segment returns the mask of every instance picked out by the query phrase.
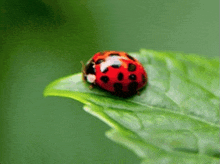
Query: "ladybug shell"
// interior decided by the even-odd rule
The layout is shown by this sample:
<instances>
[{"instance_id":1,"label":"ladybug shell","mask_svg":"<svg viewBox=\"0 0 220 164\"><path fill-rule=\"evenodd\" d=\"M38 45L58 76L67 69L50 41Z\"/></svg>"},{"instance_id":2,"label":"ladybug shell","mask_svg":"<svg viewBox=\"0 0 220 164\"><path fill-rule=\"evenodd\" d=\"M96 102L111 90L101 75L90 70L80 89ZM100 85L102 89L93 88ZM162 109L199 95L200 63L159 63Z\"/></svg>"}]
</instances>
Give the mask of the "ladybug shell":
<instances>
[{"instance_id":1,"label":"ladybug shell","mask_svg":"<svg viewBox=\"0 0 220 164\"><path fill-rule=\"evenodd\" d=\"M136 59L129 55L125 52L113 51L106 51L104 52L100 52L96 53L93 57L87 64L84 73L85 71L84 77L86 77L86 75L91 74L95 75L95 80L94 84L99 86L99 87L108 91L116 94L120 96L129 96L135 94L139 90L145 86L147 82L147 76L146 72L140 62Z\"/></svg>"}]
</instances>

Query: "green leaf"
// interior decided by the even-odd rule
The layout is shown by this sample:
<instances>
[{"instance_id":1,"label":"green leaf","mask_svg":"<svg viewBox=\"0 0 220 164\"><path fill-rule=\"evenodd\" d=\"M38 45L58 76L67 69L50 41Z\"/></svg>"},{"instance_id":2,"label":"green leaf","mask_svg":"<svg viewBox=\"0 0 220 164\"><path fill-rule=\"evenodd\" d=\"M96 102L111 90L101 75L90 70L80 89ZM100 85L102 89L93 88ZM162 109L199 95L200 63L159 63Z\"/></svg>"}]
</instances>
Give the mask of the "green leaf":
<instances>
[{"instance_id":1,"label":"green leaf","mask_svg":"<svg viewBox=\"0 0 220 164\"><path fill-rule=\"evenodd\" d=\"M89 84L82 81L81 73L62 78L55 81L48 85L44 92L44 96L59 96L72 98L85 104L84 110L97 117L109 125L112 129L106 133L107 137L116 142L121 144L135 152L142 160L143 163L171 163L198 163L202 164L211 163L219 163L220 154L219 135L219 99L220 95L219 90L219 61L216 59L209 59L192 54L186 54L166 52L158 52L150 50L142 50L138 53L129 53L140 61L147 71L149 80L146 88L140 92L140 96L136 95L129 98L123 98L117 97L97 88L89 89Z\"/></svg>"}]
</instances>

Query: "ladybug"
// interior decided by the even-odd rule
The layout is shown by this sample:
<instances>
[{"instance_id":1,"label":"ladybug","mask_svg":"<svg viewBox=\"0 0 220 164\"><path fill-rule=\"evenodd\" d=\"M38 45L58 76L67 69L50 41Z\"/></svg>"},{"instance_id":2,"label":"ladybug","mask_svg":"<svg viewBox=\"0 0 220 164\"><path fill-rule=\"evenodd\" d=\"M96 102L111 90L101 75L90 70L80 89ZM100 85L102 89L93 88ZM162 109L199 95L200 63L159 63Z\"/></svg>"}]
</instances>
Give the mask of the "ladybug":
<instances>
[{"instance_id":1,"label":"ladybug","mask_svg":"<svg viewBox=\"0 0 220 164\"><path fill-rule=\"evenodd\" d=\"M83 64L82 74L83 72L83 80L91 84L90 87L97 86L114 94L118 96L127 97L131 96L139 92L140 89L144 87L147 83L147 74L144 68L139 61L125 52L119 51L106 51L102 52L98 52L87 62L85 66Z\"/></svg>"}]
</instances>

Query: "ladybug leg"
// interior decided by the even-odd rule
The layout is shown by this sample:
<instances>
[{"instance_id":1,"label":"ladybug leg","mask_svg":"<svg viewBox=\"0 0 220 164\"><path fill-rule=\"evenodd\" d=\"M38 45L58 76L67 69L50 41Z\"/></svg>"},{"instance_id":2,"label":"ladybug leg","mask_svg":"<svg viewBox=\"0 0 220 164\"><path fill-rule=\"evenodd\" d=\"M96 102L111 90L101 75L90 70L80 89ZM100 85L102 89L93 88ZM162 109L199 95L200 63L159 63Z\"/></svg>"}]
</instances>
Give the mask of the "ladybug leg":
<instances>
[{"instance_id":1,"label":"ladybug leg","mask_svg":"<svg viewBox=\"0 0 220 164\"><path fill-rule=\"evenodd\" d=\"M82 75L82 82L83 80L86 84L85 76L84 78L84 72Z\"/></svg>"},{"instance_id":2,"label":"ladybug leg","mask_svg":"<svg viewBox=\"0 0 220 164\"><path fill-rule=\"evenodd\" d=\"M90 90L94 88L94 85L92 83L89 87Z\"/></svg>"},{"instance_id":3,"label":"ladybug leg","mask_svg":"<svg viewBox=\"0 0 220 164\"><path fill-rule=\"evenodd\" d=\"M83 62L84 61L80 61L80 62L82 65L81 72L84 73L85 73L85 66Z\"/></svg>"},{"instance_id":4,"label":"ladybug leg","mask_svg":"<svg viewBox=\"0 0 220 164\"><path fill-rule=\"evenodd\" d=\"M137 95L140 96L140 91L137 91Z\"/></svg>"},{"instance_id":5,"label":"ladybug leg","mask_svg":"<svg viewBox=\"0 0 220 164\"><path fill-rule=\"evenodd\" d=\"M81 72L83 73L82 75L82 79L85 83L85 77L84 79L85 71L85 66L83 62L84 61L80 61L80 62L82 65Z\"/></svg>"},{"instance_id":6,"label":"ladybug leg","mask_svg":"<svg viewBox=\"0 0 220 164\"><path fill-rule=\"evenodd\" d=\"M86 82L86 81L83 75L82 76L82 80L85 84Z\"/></svg>"},{"instance_id":7,"label":"ladybug leg","mask_svg":"<svg viewBox=\"0 0 220 164\"><path fill-rule=\"evenodd\" d=\"M84 75L82 73L82 79L85 83L86 82L84 78Z\"/></svg>"}]
</instances>

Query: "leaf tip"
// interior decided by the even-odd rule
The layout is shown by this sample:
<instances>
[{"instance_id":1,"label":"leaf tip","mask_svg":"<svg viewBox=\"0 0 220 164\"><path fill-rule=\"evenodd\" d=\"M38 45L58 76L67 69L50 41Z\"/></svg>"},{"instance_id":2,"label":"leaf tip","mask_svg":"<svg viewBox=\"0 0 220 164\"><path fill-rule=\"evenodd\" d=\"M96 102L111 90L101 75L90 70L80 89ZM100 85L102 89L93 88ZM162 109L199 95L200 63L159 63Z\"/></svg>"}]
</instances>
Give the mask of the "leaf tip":
<instances>
[{"instance_id":1,"label":"leaf tip","mask_svg":"<svg viewBox=\"0 0 220 164\"><path fill-rule=\"evenodd\" d=\"M45 97L49 96L49 87L48 86L50 85L46 86L43 92L43 96Z\"/></svg>"},{"instance_id":2,"label":"leaf tip","mask_svg":"<svg viewBox=\"0 0 220 164\"><path fill-rule=\"evenodd\" d=\"M52 81L54 82L49 83L45 88L43 92L43 96L46 97L54 95L52 94L53 92L53 86L54 86L56 81Z\"/></svg>"}]
</instances>

